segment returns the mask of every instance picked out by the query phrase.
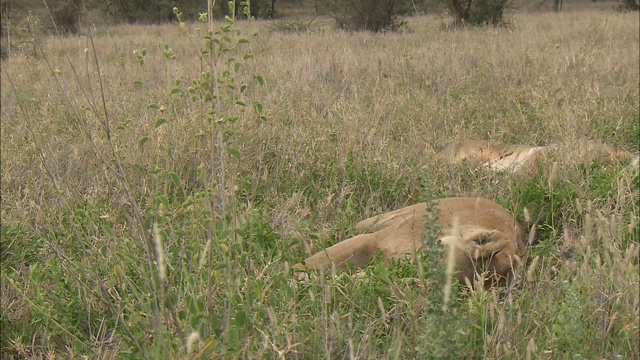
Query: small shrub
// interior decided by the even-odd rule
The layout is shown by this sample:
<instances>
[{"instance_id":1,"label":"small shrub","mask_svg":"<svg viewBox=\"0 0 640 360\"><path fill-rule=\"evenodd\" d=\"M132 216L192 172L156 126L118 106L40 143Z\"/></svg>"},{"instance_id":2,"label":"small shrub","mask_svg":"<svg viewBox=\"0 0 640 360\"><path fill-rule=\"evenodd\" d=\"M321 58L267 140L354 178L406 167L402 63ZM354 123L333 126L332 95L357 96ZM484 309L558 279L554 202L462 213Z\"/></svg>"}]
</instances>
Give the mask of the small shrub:
<instances>
[{"instance_id":1,"label":"small shrub","mask_svg":"<svg viewBox=\"0 0 640 360\"><path fill-rule=\"evenodd\" d=\"M619 11L636 11L640 9L640 5L639 5L637 0L622 0L619 5L618 8Z\"/></svg>"},{"instance_id":2,"label":"small shrub","mask_svg":"<svg viewBox=\"0 0 640 360\"><path fill-rule=\"evenodd\" d=\"M52 18L56 27L63 33L78 34L80 31L80 12L82 7L80 2L77 0L58 1L55 7L51 9Z\"/></svg>"},{"instance_id":3,"label":"small shrub","mask_svg":"<svg viewBox=\"0 0 640 360\"><path fill-rule=\"evenodd\" d=\"M455 17L456 24L481 25L503 25L504 23L503 16L504 10L507 4L508 0L452 0L451 4L451 8Z\"/></svg>"},{"instance_id":4,"label":"small shrub","mask_svg":"<svg viewBox=\"0 0 640 360\"><path fill-rule=\"evenodd\" d=\"M267 252L278 251L277 247L280 236L271 226L267 221L264 210L260 208L252 212L248 221L236 230L237 233L252 244L253 244L254 250L263 254Z\"/></svg>"},{"instance_id":5,"label":"small shrub","mask_svg":"<svg viewBox=\"0 0 640 360\"><path fill-rule=\"evenodd\" d=\"M395 31L405 26L407 22L401 17L410 11L410 2L391 0L352 0L348 1L328 0L325 2L328 12L336 19L336 25L341 29L355 31L370 31L374 32L391 31Z\"/></svg>"}]
</instances>

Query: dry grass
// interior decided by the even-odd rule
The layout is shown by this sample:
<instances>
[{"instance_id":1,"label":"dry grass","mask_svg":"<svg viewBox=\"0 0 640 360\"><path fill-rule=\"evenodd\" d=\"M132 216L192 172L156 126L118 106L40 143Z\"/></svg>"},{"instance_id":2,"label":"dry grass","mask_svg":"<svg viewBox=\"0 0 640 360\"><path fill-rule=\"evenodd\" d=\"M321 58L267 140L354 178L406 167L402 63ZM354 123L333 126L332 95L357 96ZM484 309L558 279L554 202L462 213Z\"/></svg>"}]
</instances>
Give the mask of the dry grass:
<instances>
[{"instance_id":1,"label":"dry grass","mask_svg":"<svg viewBox=\"0 0 640 360\"><path fill-rule=\"evenodd\" d=\"M436 195L495 197L521 217L523 209L543 200L521 195L536 182L517 184L496 176L437 164L435 153L452 141L470 138L542 145L580 138L594 138L636 152L639 144L638 105L639 26L637 13L574 10L560 13L514 13L511 28L448 29L442 19L431 17L411 18L407 32L389 34L345 33L326 28L291 34L268 31L268 22L240 23L244 35L259 30L260 36L250 40L254 57L242 79L259 72L266 80L266 86L255 90L268 121L258 122L245 110L232 128L240 134L232 142L243 158L229 163L227 188L213 187L212 203L219 204L224 193L237 202L238 223L251 218L253 209L264 209L266 222L279 234L284 256L255 272L266 282L284 269L282 260L304 257L300 239L313 249L346 236L357 219L418 201L420 192L418 168L433 169ZM576 168L557 181L574 189L552 230L532 254L542 256L534 269L525 269L521 287L504 300L481 294L458 300L469 303L470 320L486 327L468 343L479 348L463 354L493 358L567 358L584 349L586 358L638 357L638 238L637 169ZM3 227L18 226L19 233L49 239L35 260L16 262L19 270L57 256L76 256L77 247L64 208L87 210L98 228L106 223L115 233L108 236L99 231L85 240L98 250L103 242L135 238L123 224L127 198L122 189L107 189L103 163L91 147L107 154L108 142L99 117L86 108L101 108L101 95L91 46L86 37L48 38L37 58L15 53L2 64L1 194ZM196 48L176 26L125 26L95 30L94 39L111 127L130 120L125 131L114 130L112 138L137 199L149 208L156 193L174 194L168 180L149 171L155 166L180 175L184 191L175 196L177 207L171 218L201 247L208 236L203 217L223 218L225 209L215 204L213 215L180 205L187 197L202 194L219 169L211 160L217 144L197 135L209 129L198 105L168 92L177 77L187 83L201 71ZM420 304L395 295L382 299L395 305L385 314L356 314L366 295L348 304L349 294L366 294L366 282L338 279L314 297L338 296L345 304L317 299L294 286L281 305L264 300L272 333L247 330L242 355L274 357L288 347L287 357L313 358L315 351L336 357L391 358L376 338L387 325L387 348L411 357L420 335L419 324L406 319L420 314ZM13 338L30 315L21 311L20 295L30 294L29 275L6 271L3 275L3 305L14 352L44 335L26 339ZM224 294L224 289L245 289L240 272L227 287L206 291ZM144 48L149 51L142 69L131 51ZM316 313L297 300L332 306ZM30 238L25 235L11 237L3 230L3 245ZM168 62L162 52L166 41L178 58ZM158 115L170 120L162 128L151 130ZM80 119L86 119L94 146L83 132ZM34 357L49 349L33 347L24 353ZM91 259L78 257L78 268L94 265ZM46 61L61 72L59 86ZM114 268L107 264L103 281L108 282ZM142 151L137 144L142 136L151 137ZM147 106L153 102L163 107L162 115ZM168 251L168 268L178 267ZM64 348L56 338L49 350ZM63 197L57 197L49 172ZM173 147L175 162L165 154ZM549 196L563 198L556 188ZM179 243L176 237L166 248ZM97 299L91 306L103 307ZM6 284L11 277L17 286ZM16 243L14 249L29 245Z\"/></svg>"},{"instance_id":2,"label":"dry grass","mask_svg":"<svg viewBox=\"0 0 640 360\"><path fill-rule=\"evenodd\" d=\"M542 145L577 137L597 138L633 151L638 143L632 132L636 114L638 49L637 22L633 14L574 12L556 16L514 15L514 29L441 30L442 24L430 18L412 19L410 33L381 35L357 34L330 31L289 35L265 33L254 41L255 71L264 75L269 85L260 95L270 121L259 127L260 137L252 136L253 126L247 127L243 164L248 168L263 160L267 151L282 159L273 165L290 167L275 171L300 175L311 160L335 155L343 161L349 151L365 163L380 161L397 168L398 176L414 179L415 168L428 163L434 153L449 142L465 138L481 138ZM199 69L192 49L176 29L169 25L115 28L99 31L95 39L111 115L114 122L132 119L132 131L117 137L130 144L147 132L154 119L145 106L152 102L167 104L167 83L178 77L185 78ZM49 165L71 189L84 184L87 193L102 192L85 165L68 169L66 164L92 162L81 157L89 153L76 138L69 112L43 59L16 57L4 65L19 89L23 101L29 100L35 133L52 141L46 145L52 154ZM27 125L18 112L8 81L3 81L3 157L28 161L4 161L3 190L7 194L16 194L19 186L37 192L43 185L35 184L37 163L29 139L22 136ZM57 39L50 39L45 48L53 67L60 70L70 98L80 100L79 85L89 92L94 102L100 103L94 68L83 51L89 47L86 38L70 38L63 41L82 83L76 83ZM195 151L191 138L202 129L192 107L176 106L170 143L195 166L206 151ZM160 50L163 42L170 43L181 62L168 65ZM131 55L132 49L149 48L143 75ZM127 162L134 163L148 158L131 147L120 152ZM144 89L136 92L131 83L140 77L146 82ZM258 22L250 25L258 31L265 24ZM168 67L170 72L168 80L164 75Z\"/></svg>"}]
</instances>

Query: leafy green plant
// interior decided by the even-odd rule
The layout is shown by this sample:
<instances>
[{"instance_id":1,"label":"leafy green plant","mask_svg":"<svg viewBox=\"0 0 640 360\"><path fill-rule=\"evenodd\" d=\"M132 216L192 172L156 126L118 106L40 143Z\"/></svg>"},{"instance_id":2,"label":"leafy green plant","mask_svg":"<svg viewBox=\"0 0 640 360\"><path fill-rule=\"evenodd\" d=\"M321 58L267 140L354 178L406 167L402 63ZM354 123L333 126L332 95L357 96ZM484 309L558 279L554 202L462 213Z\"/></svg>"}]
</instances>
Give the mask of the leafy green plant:
<instances>
[{"instance_id":1,"label":"leafy green plant","mask_svg":"<svg viewBox=\"0 0 640 360\"><path fill-rule=\"evenodd\" d=\"M427 305L423 315L428 319L426 327L420 336L417 347L418 357L434 359L457 357L462 357L466 346L466 332L468 320L460 313L460 304L456 299L460 288L452 272L453 268L449 258L443 266L443 259L447 258L444 248L439 239L442 235L442 230L438 221L439 211L437 204L437 200L434 196L433 182L428 169L422 168L421 172L422 197L426 203L428 214L424 224L427 230L420 258L424 269L424 275L430 286Z\"/></svg>"},{"instance_id":2,"label":"leafy green plant","mask_svg":"<svg viewBox=\"0 0 640 360\"><path fill-rule=\"evenodd\" d=\"M552 330L555 336L554 341L557 348L564 349L575 357L581 357L580 354L584 349L585 343L585 336L584 329L585 319L581 318L578 296L569 281L564 281L563 286L564 298L559 307L559 313L553 325Z\"/></svg>"}]
</instances>

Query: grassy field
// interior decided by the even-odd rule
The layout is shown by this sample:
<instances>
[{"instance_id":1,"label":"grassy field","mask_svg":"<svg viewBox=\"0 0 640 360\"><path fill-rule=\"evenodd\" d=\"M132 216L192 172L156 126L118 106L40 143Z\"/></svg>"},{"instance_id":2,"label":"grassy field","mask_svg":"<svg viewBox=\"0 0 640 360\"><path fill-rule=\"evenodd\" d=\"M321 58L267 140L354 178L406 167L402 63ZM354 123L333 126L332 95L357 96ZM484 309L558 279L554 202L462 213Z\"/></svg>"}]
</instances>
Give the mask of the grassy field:
<instances>
[{"instance_id":1,"label":"grassy field","mask_svg":"<svg viewBox=\"0 0 640 360\"><path fill-rule=\"evenodd\" d=\"M596 139L636 153L639 145L639 20L636 13L571 9L558 14L546 12L513 13L508 28L451 29L443 17L415 17L404 32L384 34L339 32L316 21L308 31L292 31L291 22L238 22L212 36L222 44L204 52L202 25L123 26L93 30L93 37L43 38L38 54L16 52L2 62L1 193L2 249L1 358L281 358L285 359L354 358L628 359L640 356L638 255L639 181L637 168L561 161L558 173L550 179L546 168L536 177L519 181L504 175L439 163L434 154L450 142L470 138L542 145L583 138ZM508 289L478 291L459 286L446 311L442 309L441 264L436 251L413 263L373 264L358 275L312 276L308 282L297 282L290 266L314 252L349 236L356 221L430 197L479 196L494 199L511 211L536 237L516 284Z\"/></svg>"}]
</instances>

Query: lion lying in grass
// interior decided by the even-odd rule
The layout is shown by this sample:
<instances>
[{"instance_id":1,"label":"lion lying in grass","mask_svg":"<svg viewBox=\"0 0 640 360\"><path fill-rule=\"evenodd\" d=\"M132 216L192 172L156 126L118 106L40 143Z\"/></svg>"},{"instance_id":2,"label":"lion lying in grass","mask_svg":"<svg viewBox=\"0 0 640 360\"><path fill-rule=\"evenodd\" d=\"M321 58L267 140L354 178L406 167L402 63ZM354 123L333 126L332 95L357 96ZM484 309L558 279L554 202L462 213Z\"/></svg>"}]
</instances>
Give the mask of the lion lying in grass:
<instances>
[{"instance_id":1,"label":"lion lying in grass","mask_svg":"<svg viewBox=\"0 0 640 360\"><path fill-rule=\"evenodd\" d=\"M578 140L561 144L555 144L547 146L536 146L496 143L483 140L465 140L460 142L453 143L444 148L438 155L439 160L453 164L459 164L464 162L472 166L481 166L496 171L510 173L520 177L530 175L536 171L540 162L550 159L557 159L564 162L569 161L576 163L589 164L595 161L610 165L622 162L629 161L631 165L638 166L639 158L638 153L634 154L594 140Z\"/></svg>"},{"instance_id":2,"label":"lion lying in grass","mask_svg":"<svg viewBox=\"0 0 640 360\"><path fill-rule=\"evenodd\" d=\"M525 250L524 241L524 232L514 218L498 204L490 200L479 198L445 198L438 200L437 205L440 211L439 222L443 231L440 241L448 247L455 246L455 267L457 278L463 283L467 277L472 283L476 274L484 274L485 285L499 284L503 285L508 282L515 268L520 262ZM367 265L377 253L381 253L383 261L387 262L393 259L414 258L417 250L421 249L426 232L424 221L428 211L424 202L358 222L356 226L357 235L332 246L306 259L304 263L295 264L295 268L303 270L312 269L329 269L334 263L338 269L345 269L348 264L359 269Z\"/></svg>"}]
</instances>

